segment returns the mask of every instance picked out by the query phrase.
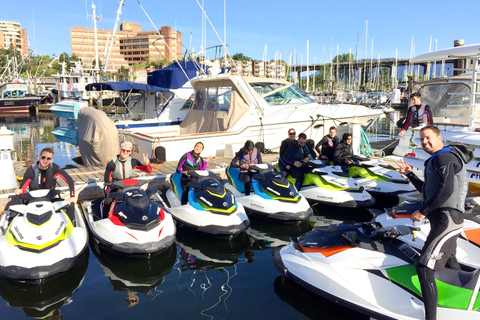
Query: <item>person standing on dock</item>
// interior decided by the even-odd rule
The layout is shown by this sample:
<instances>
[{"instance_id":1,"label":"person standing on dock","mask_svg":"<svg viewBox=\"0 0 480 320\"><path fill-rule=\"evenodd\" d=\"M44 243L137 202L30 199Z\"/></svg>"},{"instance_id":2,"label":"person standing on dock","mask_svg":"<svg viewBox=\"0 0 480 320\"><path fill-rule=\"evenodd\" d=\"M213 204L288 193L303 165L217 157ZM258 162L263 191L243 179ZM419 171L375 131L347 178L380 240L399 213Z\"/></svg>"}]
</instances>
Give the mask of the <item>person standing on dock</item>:
<instances>
[{"instance_id":1,"label":"person standing on dock","mask_svg":"<svg viewBox=\"0 0 480 320\"><path fill-rule=\"evenodd\" d=\"M313 160L314 160L316 156L315 153L307 142L307 137L305 133L300 133L298 136L298 140L293 142L290 146L285 152L283 158L284 162L290 165L290 175L296 179L295 186L299 192L300 191L305 175L310 168L302 165Z\"/></svg>"},{"instance_id":2,"label":"person standing on dock","mask_svg":"<svg viewBox=\"0 0 480 320\"><path fill-rule=\"evenodd\" d=\"M188 201L188 195L187 184L190 180L190 176L188 172L196 170L206 170L208 162L212 160L212 156L208 156L205 160L200 155L204 148L203 142L197 142L195 145L193 150L184 154L180 159L177 166L176 172L182 175L180 180L180 184L183 191L182 193L181 202L182 205L186 205Z\"/></svg>"},{"instance_id":3,"label":"person standing on dock","mask_svg":"<svg viewBox=\"0 0 480 320\"><path fill-rule=\"evenodd\" d=\"M460 143L453 143L444 148L440 130L434 126L426 126L420 130L420 138L423 150L432 156L425 162L424 181L420 180L412 171L413 168L402 160L399 164L399 172L407 176L417 190L421 191L423 199L421 207L412 214L411 219L415 221L422 221L425 217L429 219L431 228L424 245L417 265L417 269L425 310L425 319L436 319L436 309L438 301L438 292L435 277L435 271L441 271L445 266L459 271L460 267L455 256L457 238L462 231L464 216L464 203L467 191L466 166L473 158L473 149Z\"/></svg>"},{"instance_id":4,"label":"person standing on dock","mask_svg":"<svg viewBox=\"0 0 480 320\"><path fill-rule=\"evenodd\" d=\"M286 172L290 169L290 165L284 162L283 157L285 153L285 152L288 148L295 140L296 133L295 129L291 128L288 131L288 135L287 139L283 140L280 147L278 165L280 170Z\"/></svg>"},{"instance_id":5,"label":"person standing on dock","mask_svg":"<svg viewBox=\"0 0 480 320\"><path fill-rule=\"evenodd\" d=\"M126 179L133 178L135 169L138 169L142 171L147 173L151 173L152 169L150 166L150 162L146 154L143 154L144 165L138 160L130 156L132 149L132 143L127 141L122 143L120 149L120 153L113 159L107 164L104 177L105 183L111 183L115 181Z\"/></svg>"},{"instance_id":6,"label":"person standing on dock","mask_svg":"<svg viewBox=\"0 0 480 320\"><path fill-rule=\"evenodd\" d=\"M46 189L55 189L56 185L56 178L60 177L68 184L70 192L70 197L64 200L70 202L74 201L75 193L75 185L73 179L61 168L57 164L53 163L54 150L50 147L43 148L38 157L38 161L29 167L26 171L20 184L19 188L15 189L14 192L17 196L27 191L27 187L29 190Z\"/></svg>"},{"instance_id":7,"label":"person standing on dock","mask_svg":"<svg viewBox=\"0 0 480 320\"><path fill-rule=\"evenodd\" d=\"M430 125L434 125L433 118L430 106L426 104L421 102L421 94L418 92L414 92L410 97L412 100L413 105L408 109L407 114L407 118L404 125L402 130L398 134L399 136L403 136L405 131L410 127L415 128L423 124Z\"/></svg>"},{"instance_id":8,"label":"person standing on dock","mask_svg":"<svg viewBox=\"0 0 480 320\"><path fill-rule=\"evenodd\" d=\"M315 147L315 149L319 155L319 159L329 160L329 161L333 162L334 160L334 153L335 147L338 143L337 130L335 126L333 126L329 128L329 134L325 135L317 144Z\"/></svg>"},{"instance_id":9,"label":"person standing on dock","mask_svg":"<svg viewBox=\"0 0 480 320\"><path fill-rule=\"evenodd\" d=\"M235 156L232 160L230 165L235 168L239 168L240 170L239 177L240 181L244 182L244 191L246 196L250 195L251 187L251 180L254 173L257 173L249 170L249 167L256 164L261 164L263 163L261 155L259 151L254 145L253 141L247 140L242 148L237 152Z\"/></svg>"}]
</instances>

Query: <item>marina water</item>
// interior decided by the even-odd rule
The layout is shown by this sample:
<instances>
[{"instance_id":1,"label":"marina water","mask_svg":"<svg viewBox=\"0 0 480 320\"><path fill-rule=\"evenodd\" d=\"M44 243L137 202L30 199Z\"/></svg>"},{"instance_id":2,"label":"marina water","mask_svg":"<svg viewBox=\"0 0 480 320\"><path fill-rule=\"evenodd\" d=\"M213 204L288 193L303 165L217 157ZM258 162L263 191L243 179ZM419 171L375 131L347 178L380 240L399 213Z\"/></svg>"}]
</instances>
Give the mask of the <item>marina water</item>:
<instances>
[{"instance_id":1,"label":"marina water","mask_svg":"<svg viewBox=\"0 0 480 320\"><path fill-rule=\"evenodd\" d=\"M368 318L300 289L282 277L272 264L275 250L289 242L290 237L302 235L312 227L307 223L295 226L267 223L251 218L251 229L232 241L223 241L205 238L177 229L177 243L166 252L151 260L138 260L122 259L91 248L75 268L60 278L44 285L31 285L14 283L0 278L0 319L26 319L31 318L60 319L241 319L361 319ZM19 160L16 167L17 172L21 172L36 159L41 149L48 146L55 148L54 162L61 166L75 165L71 158L78 156L78 150L72 145L56 141L51 132L59 121L51 114L42 114L36 117L16 118L0 118L0 123L17 133L14 142ZM341 215L337 212L315 208L317 212L314 219L317 224L335 223L344 220L366 220L370 217L363 212L350 212ZM382 119L376 126L378 132L369 135L372 141L390 138L396 132L388 119Z\"/></svg>"}]
</instances>

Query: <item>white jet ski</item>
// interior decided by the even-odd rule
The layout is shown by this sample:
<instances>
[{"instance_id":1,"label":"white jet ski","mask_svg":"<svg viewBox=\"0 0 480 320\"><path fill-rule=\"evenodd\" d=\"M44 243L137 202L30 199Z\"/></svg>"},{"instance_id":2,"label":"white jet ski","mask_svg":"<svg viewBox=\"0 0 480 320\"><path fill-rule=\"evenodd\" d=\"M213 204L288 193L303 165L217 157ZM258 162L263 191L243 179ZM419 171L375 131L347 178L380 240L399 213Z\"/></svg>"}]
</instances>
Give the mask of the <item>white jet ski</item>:
<instances>
[{"instance_id":1,"label":"white jet ski","mask_svg":"<svg viewBox=\"0 0 480 320\"><path fill-rule=\"evenodd\" d=\"M353 160L353 164L349 165L348 174L356 180L358 184L375 197L377 202L382 202L383 206L387 206L393 203L398 203L398 195L417 190L409 182L408 178L401 174L393 167L380 159L371 159L364 155L355 155L350 158Z\"/></svg>"},{"instance_id":2,"label":"white jet ski","mask_svg":"<svg viewBox=\"0 0 480 320\"><path fill-rule=\"evenodd\" d=\"M254 173L251 183L253 191L249 196L245 196L244 183L239 180L239 169L231 167L226 168L226 173L229 183L225 183L225 188L234 194L236 200L244 206L247 212L251 213L257 217L263 219L272 220L276 222L289 223L298 223L305 220L313 214L313 211L305 197L299 194L294 185L285 178L285 173L275 171L271 165L265 164L257 164L249 167Z\"/></svg>"},{"instance_id":3,"label":"white jet ski","mask_svg":"<svg viewBox=\"0 0 480 320\"><path fill-rule=\"evenodd\" d=\"M147 181L139 181L134 178L114 182L113 186L122 191L110 192L109 196L114 199L108 211L104 212L104 197L82 203L83 212L89 228L93 236L93 244L111 253L134 258L150 258L160 253L168 248L174 243L176 230L174 222L170 214L159 207L157 202L150 199L155 196L159 197L155 188L143 190L139 187Z\"/></svg>"},{"instance_id":4,"label":"white jet ski","mask_svg":"<svg viewBox=\"0 0 480 320\"><path fill-rule=\"evenodd\" d=\"M234 196L224 188L211 171L200 171L187 172L194 180L188 182L188 203L185 205L181 205L182 189L180 185L181 174L175 173L171 176L170 181L172 187L168 189L166 196L169 205L165 204L166 211L170 212L176 221L178 227L187 227L203 234L219 238L230 239L238 235L249 227L250 223L242 204L237 202Z\"/></svg>"},{"instance_id":5,"label":"white jet ski","mask_svg":"<svg viewBox=\"0 0 480 320\"><path fill-rule=\"evenodd\" d=\"M75 206L74 216L70 217L66 214L69 203L57 197L61 191L49 189L45 190L41 189L30 192L17 196L28 204L19 204L10 206L9 210L6 210L0 219L0 273L7 278L19 281L47 282L67 271L75 265L86 248L88 241L88 232L81 214Z\"/></svg>"},{"instance_id":6,"label":"white jet ski","mask_svg":"<svg viewBox=\"0 0 480 320\"><path fill-rule=\"evenodd\" d=\"M306 173L300 193L303 196L310 202L314 204L326 205L343 208L353 208L370 207L374 205L375 201L370 194L351 177L347 173L343 172L340 166L331 166L326 161L318 160L314 160L303 165L310 167L310 171ZM295 179L289 175L287 178L292 184L295 184Z\"/></svg>"},{"instance_id":7,"label":"white jet ski","mask_svg":"<svg viewBox=\"0 0 480 320\"><path fill-rule=\"evenodd\" d=\"M398 319L403 320L424 319L424 307L415 264L418 260L419 252L396 237L411 234L412 228L405 226L401 226L377 229L377 225L373 223L341 224L316 228L300 237L292 239L292 243L275 252L275 266L286 277L311 291L332 301L377 319ZM467 320L479 318L480 300L480 270L464 267L464 270L444 269L435 273L439 296L437 315L437 320L458 319Z\"/></svg>"},{"instance_id":8,"label":"white jet ski","mask_svg":"<svg viewBox=\"0 0 480 320\"><path fill-rule=\"evenodd\" d=\"M385 213L375 216L373 220L384 227L405 225L415 228L414 236L408 235L399 237L399 239L420 251L423 247L425 241L431 229L430 224L428 219L424 219L422 222L412 221L411 216L413 212L420 208L421 202L403 202L398 205L390 209L385 209ZM480 221L477 217L465 214L463 231L457 240L457 245L456 256L458 261L466 265L476 268L480 268Z\"/></svg>"}]
</instances>

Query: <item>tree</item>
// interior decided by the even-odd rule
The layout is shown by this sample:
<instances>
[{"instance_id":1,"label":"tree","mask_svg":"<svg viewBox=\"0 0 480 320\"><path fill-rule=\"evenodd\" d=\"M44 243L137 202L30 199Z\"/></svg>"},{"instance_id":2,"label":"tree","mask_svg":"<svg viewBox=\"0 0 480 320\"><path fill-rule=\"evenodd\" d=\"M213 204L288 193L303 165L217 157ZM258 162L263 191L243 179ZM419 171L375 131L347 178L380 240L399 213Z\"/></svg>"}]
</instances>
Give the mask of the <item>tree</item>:
<instances>
[{"instance_id":1,"label":"tree","mask_svg":"<svg viewBox=\"0 0 480 320\"><path fill-rule=\"evenodd\" d=\"M344 54L340 54L336 56L332 59L332 62L335 63L337 62L337 58L338 58L338 62L345 62L354 61L354 55L350 53L346 53Z\"/></svg>"},{"instance_id":2,"label":"tree","mask_svg":"<svg viewBox=\"0 0 480 320\"><path fill-rule=\"evenodd\" d=\"M232 56L233 61L234 60L245 61L253 61L253 59L244 55L243 53L237 53Z\"/></svg>"}]
</instances>

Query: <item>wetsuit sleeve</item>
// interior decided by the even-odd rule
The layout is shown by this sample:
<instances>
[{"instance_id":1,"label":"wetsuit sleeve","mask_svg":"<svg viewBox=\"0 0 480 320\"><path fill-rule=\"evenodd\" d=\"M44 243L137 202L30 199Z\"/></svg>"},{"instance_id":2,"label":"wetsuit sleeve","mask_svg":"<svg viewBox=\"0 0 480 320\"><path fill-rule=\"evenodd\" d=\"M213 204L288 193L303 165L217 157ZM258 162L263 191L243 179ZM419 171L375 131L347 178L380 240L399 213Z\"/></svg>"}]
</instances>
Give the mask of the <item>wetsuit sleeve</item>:
<instances>
[{"instance_id":1,"label":"wetsuit sleeve","mask_svg":"<svg viewBox=\"0 0 480 320\"><path fill-rule=\"evenodd\" d=\"M146 173L151 173L152 171L152 167L151 169L150 165L145 165L137 159L132 158L131 161L131 165L133 170L138 169Z\"/></svg>"},{"instance_id":2,"label":"wetsuit sleeve","mask_svg":"<svg viewBox=\"0 0 480 320\"><path fill-rule=\"evenodd\" d=\"M59 176L68 184L70 192L70 196L73 197L75 196L75 185L73 180L65 170L64 170L57 165L55 164L53 164L53 169L54 179L56 179L58 175Z\"/></svg>"},{"instance_id":3,"label":"wetsuit sleeve","mask_svg":"<svg viewBox=\"0 0 480 320\"><path fill-rule=\"evenodd\" d=\"M404 126L402 130L404 131L409 127L411 119L411 108L413 107L410 107L407 112L407 120L405 122Z\"/></svg>"},{"instance_id":4,"label":"wetsuit sleeve","mask_svg":"<svg viewBox=\"0 0 480 320\"><path fill-rule=\"evenodd\" d=\"M201 161L200 162L199 170L207 170L207 168L208 162L206 161L201 157L200 156Z\"/></svg>"},{"instance_id":5,"label":"wetsuit sleeve","mask_svg":"<svg viewBox=\"0 0 480 320\"><path fill-rule=\"evenodd\" d=\"M284 163L288 164L293 165L295 161L294 157L295 153L297 150L295 143L292 143L289 147L285 152L282 159L284 160Z\"/></svg>"},{"instance_id":6,"label":"wetsuit sleeve","mask_svg":"<svg viewBox=\"0 0 480 320\"><path fill-rule=\"evenodd\" d=\"M104 182L107 183L112 183L112 175L115 169L115 164L113 161L109 161L107 165L105 171L104 178Z\"/></svg>"},{"instance_id":7,"label":"wetsuit sleeve","mask_svg":"<svg viewBox=\"0 0 480 320\"><path fill-rule=\"evenodd\" d=\"M417 191L422 192L424 182L417 176L412 172L406 175L410 182L413 184Z\"/></svg>"},{"instance_id":8,"label":"wetsuit sleeve","mask_svg":"<svg viewBox=\"0 0 480 320\"><path fill-rule=\"evenodd\" d=\"M334 158L335 162L342 163L344 163L346 158L346 157L342 155L343 151L344 148L343 143L340 143L336 145L334 151Z\"/></svg>"},{"instance_id":9,"label":"wetsuit sleeve","mask_svg":"<svg viewBox=\"0 0 480 320\"><path fill-rule=\"evenodd\" d=\"M319 156L321 155L321 148L326 142L326 136L325 136L316 144L315 149Z\"/></svg>"},{"instance_id":10,"label":"wetsuit sleeve","mask_svg":"<svg viewBox=\"0 0 480 320\"><path fill-rule=\"evenodd\" d=\"M30 166L26 171L20 184L19 188L22 189L23 193L26 192L27 189L31 181L33 180L34 176L34 172L32 168Z\"/></svg>"},{"instance_id":11,"label":"wetsuit sleeve","mask_svg":"<svg viewBox=\"0 0 480 320\"><path fill-rule=\"evenodd\" d=\"M437 192L433 193L432 197L423 201L422 206L419 210L422 214L426 216L434 210L442 206L454 191L455 182L454 176L462 169L462 165L457 157L450 152L446 152L436 156L433 160L434 161L433 165L434 169L432 174L437 175L436 179L439 183Z\"/></svg>"},{"instance_id":12,"label":"wetsuit sleeve","mask_svg":"<svg viewBox=\"0 0 480 320\"><path fill-rule=\"evenodd\" d=\"M237 152L235 156L232 160L230 164L230 166L234 168L238 168L240 167L239 162L242 156L242 154L240 150L239 152Z\"/></svg>"},{"instance_id":13,"label":"wetsuit sleeve","mask_svg":"<svg viewBox=\"0 0 480 320\"><path fill-rule=\"evenodd\" d=\"M280 147L279 153L279 157L282 158L286 150L287 150L288 146L287 142L284 140L283 140Z\"/></svg>"},{"instance_id":14,"label":"wetsuit sleeve","mask_svg":"<svg viewBox=\"0 0 480 320\"><path fill-rule=\"evenodd\" d=\"M433 119L433 115L431 109L429 105L426 105L425 107L425 111L427 115L428 119L428 124L430 125L434 125Z\"/></svg>"},{"instance_id":15,"label":"wetsuit sleeve","mask_svg":"<svg viewBox=\"0 0 480 320\"><path fill-rule=\"evenodd\" d=\"M186 171L183 170L183 165L186 161L187 157L185 153L180 159L177 165L177 169L176 170L177 173L182 174Z\"/></svg>"}]
</instances>

